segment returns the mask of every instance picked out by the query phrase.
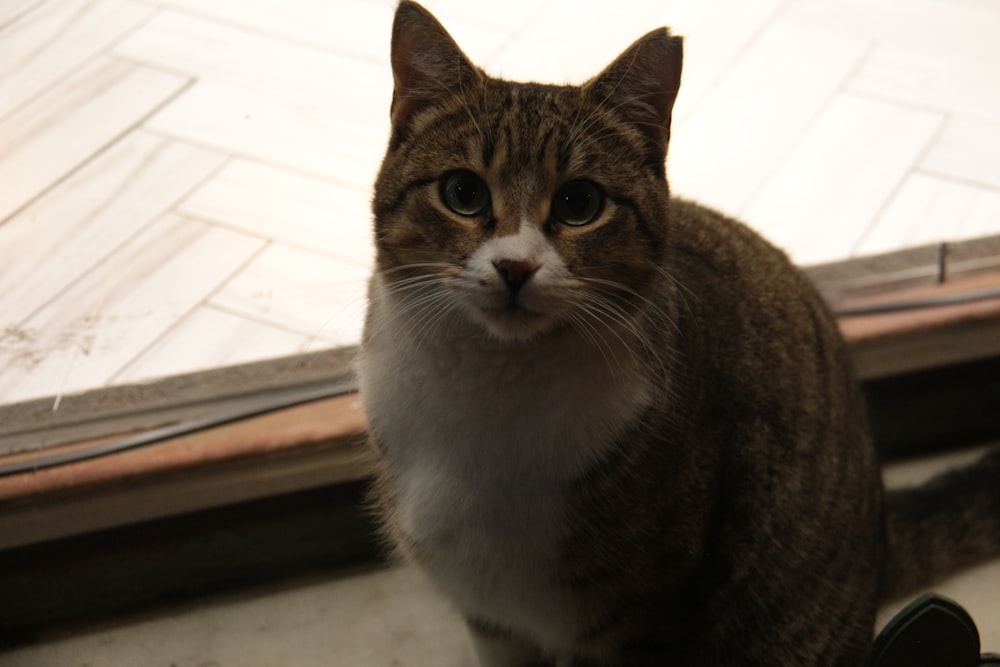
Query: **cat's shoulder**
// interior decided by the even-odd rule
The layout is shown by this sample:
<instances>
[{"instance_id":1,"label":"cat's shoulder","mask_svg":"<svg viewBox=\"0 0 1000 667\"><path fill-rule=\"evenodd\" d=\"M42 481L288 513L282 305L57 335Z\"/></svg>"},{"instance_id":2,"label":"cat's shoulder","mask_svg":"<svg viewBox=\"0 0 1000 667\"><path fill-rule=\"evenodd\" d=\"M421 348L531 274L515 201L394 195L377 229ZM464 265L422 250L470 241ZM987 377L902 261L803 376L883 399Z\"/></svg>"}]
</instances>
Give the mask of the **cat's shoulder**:
<instances>
[{"instance_id":1,"label":"cat's shoulder","mask_svg":"<svg viewBox=\"0 0 1000 667\"><path fill-rule=\"evenodd\" d=\"M670 251L668 262L682 260L691 266L722 276L749 278L759 277L768 280L785 279L797 283L801 282L801 272L784 251L776 246L747 224L716 209L685 198L672 197L670 203L667 238Z\"/></svg>"}]
</instances>

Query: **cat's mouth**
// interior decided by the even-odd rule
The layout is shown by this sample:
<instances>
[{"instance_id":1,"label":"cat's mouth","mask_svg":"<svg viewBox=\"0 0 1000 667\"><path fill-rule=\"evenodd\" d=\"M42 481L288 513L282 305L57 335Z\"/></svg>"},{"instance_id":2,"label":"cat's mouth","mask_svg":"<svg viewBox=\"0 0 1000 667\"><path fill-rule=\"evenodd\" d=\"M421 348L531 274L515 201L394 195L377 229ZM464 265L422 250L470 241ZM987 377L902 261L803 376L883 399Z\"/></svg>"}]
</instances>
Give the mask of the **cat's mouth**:
<instances>
[{"instance_id":1,"label":"cat's mouth","mask_svg":"<svg viewBox=\"0 0 1000 667\"><path fill-rule=\"evenodd\" d=\"M479 319L481 324L494 335L502 339L519 340L531 338L541 333L551 326L551 318L544 313L533 310L516 303L510 303L499 307L481 307L479 311L480 315Z\"/></svg>"},{"instance_id":2,"label":"cat's mouth","mask_svg":"<svg viewBox=\"0 0 1000 667\"><path fill-rule=\"evenodd\" d=\"M503 307L485 308L482 310L490 317L500 319L505 319L517 321L528 321L544 317L542 313L534 311L516 303L511 303Z\"/></svg>"}]
</instances>

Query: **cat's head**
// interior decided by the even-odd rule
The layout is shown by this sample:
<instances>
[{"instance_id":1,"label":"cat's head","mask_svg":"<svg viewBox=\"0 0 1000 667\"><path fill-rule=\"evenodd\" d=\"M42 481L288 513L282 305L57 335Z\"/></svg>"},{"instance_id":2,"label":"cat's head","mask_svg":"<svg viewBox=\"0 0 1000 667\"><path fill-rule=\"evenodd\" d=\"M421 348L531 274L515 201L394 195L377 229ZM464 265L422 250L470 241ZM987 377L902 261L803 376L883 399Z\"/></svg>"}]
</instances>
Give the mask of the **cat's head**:
<instances>
[{"instance_id":1,"label":"cat's head","mask_svg":"<svg viewBox=\"0 0 1000 667\"><path fill-rule=\"evenodd\" d=\"M391 108L392 136L375 188L374 203L378 279L393 306L412 314L416 334L436 323L468 324L502 341L524 341L569 327L591 336L617 323L624 326L641 311L659 274L665 242L668 198L664 167L673 105L680 82L682 41L662 28L639 39L596 77L579 87L510 82L492 78L470 62L436 19L418 4L401 2L393 26L391 59L395 85Z\"/></svg>"}]
</instances>

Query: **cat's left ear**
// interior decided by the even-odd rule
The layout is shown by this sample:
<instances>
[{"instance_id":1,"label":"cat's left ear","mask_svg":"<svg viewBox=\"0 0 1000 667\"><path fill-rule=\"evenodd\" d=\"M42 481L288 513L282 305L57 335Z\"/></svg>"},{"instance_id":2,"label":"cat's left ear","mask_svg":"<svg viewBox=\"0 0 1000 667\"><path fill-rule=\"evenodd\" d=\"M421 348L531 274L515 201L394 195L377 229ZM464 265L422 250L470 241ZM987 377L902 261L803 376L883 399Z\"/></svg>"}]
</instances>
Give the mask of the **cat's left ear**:
<instances>
[{"instance_id":1,"label":"cat's left ear","mask_svg":"<svg viewBox=\"0 0 1000 667\"><path fill-rule=\"evenodd\" d=\"M481 82L482 72L471 63L445 29L431 13L415 2L403 0L397 8L392 31L391 59L394 81L391 115L394 130L403 130L418 111L451 96L460 94Z\"/></svg>"},{"instance_id":2,"label":"cat's left ear","mask_svg":"<svg viewBox=\"0 0 1000 667\"><path fill-rule=\"evenodd\" d=\"M585 90L599 103L622 114L646 135L654 153L661 161L665 158L667 145L669 141L672 110L679 88L682 68L683 42L681 37L671 35L667 28L660 28L645 35L634 43L600 74L585 85Z\"/></svg>"}]
</instances>

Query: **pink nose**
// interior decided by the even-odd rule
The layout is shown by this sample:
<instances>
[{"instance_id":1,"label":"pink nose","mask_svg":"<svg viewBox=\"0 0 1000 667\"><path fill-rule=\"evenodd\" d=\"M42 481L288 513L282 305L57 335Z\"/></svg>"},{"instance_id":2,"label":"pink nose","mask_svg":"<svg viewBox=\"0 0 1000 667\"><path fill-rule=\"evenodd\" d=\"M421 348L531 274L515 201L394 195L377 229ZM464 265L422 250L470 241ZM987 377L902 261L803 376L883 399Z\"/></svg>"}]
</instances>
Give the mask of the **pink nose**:
<instances>
[{"instance_id":1,"label":"pink nose","mask_svg":"<svg viewBox=\"0 0 1000 667\"><path fill-rule=\"evenodd\" d=\"M540 267L538 264L529 261L511 260L502 260L493 262L495 268L512 294L516 294Z\"/></svg>"}]
</instances>

